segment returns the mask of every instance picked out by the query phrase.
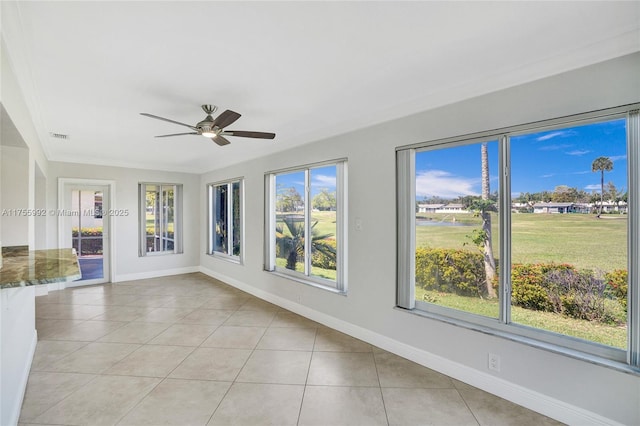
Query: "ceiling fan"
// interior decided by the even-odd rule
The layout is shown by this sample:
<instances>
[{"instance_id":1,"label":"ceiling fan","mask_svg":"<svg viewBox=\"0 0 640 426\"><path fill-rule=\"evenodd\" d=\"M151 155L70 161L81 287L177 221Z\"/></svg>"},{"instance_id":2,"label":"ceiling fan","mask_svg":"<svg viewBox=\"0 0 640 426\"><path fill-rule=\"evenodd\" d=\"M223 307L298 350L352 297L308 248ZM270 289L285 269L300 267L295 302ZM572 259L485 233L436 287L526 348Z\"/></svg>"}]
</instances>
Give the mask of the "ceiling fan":
<instances>
[{"instance_id":1,"label":"ceiling fan","mask_svg":"<svg viewBox=\"0 0 640 426\"><path fill-rule=\"evenodd\" d=\"M275 133L247 131L223 130L240 118L241 114L227 109L214 119L212 115L218 108L214 105L202 105L202 109L207 115L204 120L200 121L194 126L147 113L140 113L141 115L176 124L190 128L193 132L160 135L155 137L168 137L186 135L199 135L210 138L214 142L220 146L227 145L231 143L224 136L232 136L265 139L275 139Z\"/></svg>"}]
</instances>

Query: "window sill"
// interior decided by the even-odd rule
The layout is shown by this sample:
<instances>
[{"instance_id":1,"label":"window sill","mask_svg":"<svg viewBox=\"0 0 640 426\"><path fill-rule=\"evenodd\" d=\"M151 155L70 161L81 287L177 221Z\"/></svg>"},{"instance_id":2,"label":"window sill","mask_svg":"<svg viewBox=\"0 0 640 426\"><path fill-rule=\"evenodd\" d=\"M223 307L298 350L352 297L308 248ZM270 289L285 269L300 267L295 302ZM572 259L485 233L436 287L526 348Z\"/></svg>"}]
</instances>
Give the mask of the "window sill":
<instances>
[{"instance_id":1,"label":"window sill","mask_svg":"<svg viewBox=\"0 0 640 426\"><path fill-rule=\"evenodd\" d=\"M640 369L625 363L561 346L532 338L519 335L463 320L444 316L416 309L407 309L397 306L393 309L444 323L451 325L479 332L508 340L561 355L567 356L577 360L612 369L616 371L636 376L640 376Z\"/></svg>"},{"instance_id":2,"label":"window sill","mask_svg":"<svg viewBox=\"0 0 640 426\"><path fill-rule=\"evenodd\" d=\"M166 256L169 255L179 255L183 254L183 252L179 252L171 251L172 252L167 251L165 252L147 252L141 256L138 256L143 258L146 257Z\"/></svg>"},{"instance_id":3,"label":"window sill","mask_svg":"<svg viewBox=\"0 0 640 426\"><path fill-rule=\"evenodd\" d=\"M320 289L336 294L344 296L347 296L347 292L335 288L301 275L283 272L276 270L265 270L265 272L303 284Z\"/></svg>"},{"instance_id":4,"label":"window sill","mask_svg":"<svg viewBox=\"0 0 640 426\"><path fill-rule=\"evenodd\" d=\"M243 265L242 259L240 257L236 257L223 254L214 252L212 253L205 253L210 257L234 264Z\"/></svg>"}]
</instances>

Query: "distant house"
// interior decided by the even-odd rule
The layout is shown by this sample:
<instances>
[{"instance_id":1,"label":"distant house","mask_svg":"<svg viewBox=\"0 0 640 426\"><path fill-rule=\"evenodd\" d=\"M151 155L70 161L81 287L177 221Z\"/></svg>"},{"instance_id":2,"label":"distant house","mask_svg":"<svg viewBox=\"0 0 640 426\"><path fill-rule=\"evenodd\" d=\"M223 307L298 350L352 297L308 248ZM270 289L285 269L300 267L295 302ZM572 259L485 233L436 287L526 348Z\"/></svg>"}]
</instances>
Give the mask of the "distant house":
<instances>
[{"instance_id":1,"label":"distant house","mask_svg":"<svg viewBox=\"0 0 640 426\"><path fill-rule=\"evenodd\" d=\"M436 213L438 209L440 209L445 205L443 204L418 204L418 212L421 213Z\"/></svg>"},{"instance_id":2,"label":"distant house","mask_svg":"<svg viewBox=\"0 0 640 426\"><path fill-rule=\"evenodd\" d=\"M561 213L559 214L567 213L571 213L578 212L578 210L575 203L565 202L538 202L533 205L533 209L534 213Z\"/></svg>"},{"instance_id":3,"label":"distant house","mask_svg":"<svg viewBox=\"0 0 640 426\"><path fill-rule=\"evenodd\" d=\"M627 209L628 207L626 202L622 201L621 201L617 204L611 201L605 201L603 204L603 212L608 212L606 213L614 212L627 213ZM599 207L599 203L594 205L595 209Z\"/></svg>"},{"instance_id":4,"label":"distant house","mask_svg":"<svg viewBox=\"0 0 640 426\"><path fill-rule=\"evenodd\" d=\"M448 204L443 206L438 210L435 212L442 213L466 213L468 212L464 207L462 204Z\"/></svg>"},{"instance_id":5,"label":"distant house","mask_svg":"<svg viewBox=\"0 0 640 426\"><path fill-rule=\"evenodd\" d=\"M418 213L468 213L469 211L465 209L463 205L454 203L448 204L428 204L418 204Z\"/></svg>"}]
</instances>

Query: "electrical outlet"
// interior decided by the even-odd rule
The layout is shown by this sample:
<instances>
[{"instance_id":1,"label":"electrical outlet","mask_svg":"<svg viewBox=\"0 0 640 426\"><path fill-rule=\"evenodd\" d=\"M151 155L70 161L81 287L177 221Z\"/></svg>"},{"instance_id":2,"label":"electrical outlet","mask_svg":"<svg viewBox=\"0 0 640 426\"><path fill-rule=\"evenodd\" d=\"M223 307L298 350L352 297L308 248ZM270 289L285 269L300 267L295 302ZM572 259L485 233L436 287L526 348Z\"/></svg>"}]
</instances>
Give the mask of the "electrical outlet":
<instances>
[{"instance_id":1,"label":"electrical outlet","mask_svg":"<svg viewBox=\"0 0 640 426\"><path fill-rule=\"evenodd\" d=\"M490 353L488 355L488 368L493 371L500 372L501 365L501 361L500 356Z\"/></svg>"}]
</instances>

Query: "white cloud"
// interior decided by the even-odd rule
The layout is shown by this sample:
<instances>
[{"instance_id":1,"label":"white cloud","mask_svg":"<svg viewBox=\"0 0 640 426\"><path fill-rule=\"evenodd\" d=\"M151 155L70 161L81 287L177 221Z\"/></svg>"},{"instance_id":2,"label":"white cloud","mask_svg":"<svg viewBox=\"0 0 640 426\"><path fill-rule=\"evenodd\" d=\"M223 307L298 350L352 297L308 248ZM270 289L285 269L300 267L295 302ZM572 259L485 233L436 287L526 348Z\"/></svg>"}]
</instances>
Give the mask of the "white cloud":
<instances>
[{"instance_id":1,"label":"white cloud","mask_svg":"<svg viewBox=\"0 0 640 426\"><path fill-rule=\"evenodd\" d=\"M540 151L546 151L559 150L569 148L573 146L574 145L568 144L558 144L556 145L548 145L542 146L538 148Z\"/></svg>"},{"instance_id":2,"label":"white cloud","mask_svg":"<svg viewBox=\"0 0 640 426\"><path fill-rule=\"evenodd\" d=\"M336 185L336 177L334 176L322 175L313 175L312 173L313 179L312 185L316 186L325 187L329 189L335 189Z\"/></svg>"},{"instance_id":3,"label":"white cloud","mask_svg":"<svg viewBox=\"0 0 640 426\"><path fill-rule=\"evenodd\" d=\"M626 160L627 158L627 156L625 155L620 155L616 156L612 156L608 157L611 161Z\"/></svg>"},{"instance_id":4,"label":"white cloud","mask_svg":"<svg viewBox=\"0 0 640 426\"><path fill-rule=\"evenodd\" d=\"M573 135L576 132L567 130L568 131L560 131L552 132L536 138L536 141L543 141L558 137L565 137Z\"/></svg>"},{"instance_id":5,"label":"white cloud","mask_svg":"<svg viewBox=\"0 0 640 426\"><path fill-rule=\"evenodd\" d=\"M590 150L574 150L572 151L566 152L567 155L576 156L581 156L591 152Z\"/></svg>"},{"instance_id":6,"label":"white cloud","mask_svg":"<svg viewBox=\"0 0 640 426\"><path fill-rule=\"evenodd\" d=\"M542 178L547 178L555 176L555 174L551 173L552 174L547 174L539 176Z\"/></svg>"},{"instance_id":7,"label":"white cloud","mask_svg":"<svg viewBox=\"0 0 640 426\"><path fill-rule=\"evenodd\" d=\"M416 197L423 197L436 196L444 198L454 198L459 196L472 195L481 195L473 188L481 183L479 178L477 179L466 178L455 176L448 172L439 170L430 170L416 173Z\"/></svg>"},{"instance_id":8,"label":"white cloud","mask_svg":"<svg viewBox=\"0 0 640 426\"><path fill-rule=\"evenodd\" d=\"M589 170L585 170L587 171L581 171L569 173L575 175L587 174L591 173L593 173Z\"/></svg>"},{"instance_id":9,"label":"white cloud","mask_svg":"<svg viewBox=\"0 0 640 426\"><path fill-rule=\"evenodd\" d=\"M591 191L595 191L594 190L599 192L601 189L601 185L597 184L592 184L585 186L585 190Z\"/></svg>"}]
</instances>

